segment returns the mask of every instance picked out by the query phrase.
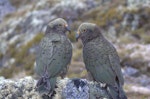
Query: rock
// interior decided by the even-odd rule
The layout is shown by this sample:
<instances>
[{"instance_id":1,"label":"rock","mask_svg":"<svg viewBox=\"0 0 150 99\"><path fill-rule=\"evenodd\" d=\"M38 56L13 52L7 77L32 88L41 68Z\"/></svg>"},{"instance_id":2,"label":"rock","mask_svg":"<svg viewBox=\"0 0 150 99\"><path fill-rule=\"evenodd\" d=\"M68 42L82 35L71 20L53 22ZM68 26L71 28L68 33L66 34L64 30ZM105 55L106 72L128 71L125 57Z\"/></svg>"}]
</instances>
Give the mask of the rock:
<instances>
[{"instance_id":1,"label":"rock","mask_svg":"<svg viewBox=\"0 0 150 99\"><path fill-rule=\"evenodd\" d=\"M6 79L4 77L0 76L0 81Z\"/></svg>"},{"instance_id":2,"label":"rock","mask_svg":"<svg viewBox=\"0 0 150 99\"><path fill-rule=\"evenodd\" d=\"M77 99L89 99L89 93L88 95L89 91L88 83L85 79L81 80L83 79L79 80L81 79L75 79L68 81L68 82L62 93L62 94L64 98L65 99L72 99L70 98Z\"/></svg>"},{"instance_id":3,"label":"rock","mask_svg":"<svg viewBox=\"0 0 150 99\"><path fill-rule=\"evenodd\" d=\"M145 75L142 75L137 78L138 81L137 82L143 86L146 87L150 85L150 77L149 77Z\"/></svg>"},{"instance_id":4,"label":"rock","mask_svg":"<svg viewBox=\"0 0 150 99\"><path fill-rule=\"evenodd\" d=\"M41 98L37 92L35 92L35 87L34 89L36 82L32 77L25 77L25 78L15 81L7 79L0 80L0 98L2 99L6 98L7 99L16 99L20 98L21 99L32 98L41 99Z\"/></svg>"},{"instance_id":5,"label":"rock","mask_svg":"<svg viewBox=\"0 0 150 99\"><path fill-rule=\"evenodd\" d=\"M139 70L131 67L125 67L123 70L123 75L127 76L131 76L135 77L139 76L140 72L139 74Z\"/></svg>"},{"instance_id":6,"label":"rock","mask_svg":"<svg viewBox=\"0 0 150 99\"><path fill-rule=\"evenodd\" d=\"M136 93L144 95L148 95L149 97L150 89L140 86L137 86L133 85L131 86L130 86L129 90L126 92ZM149 98L148 97L148 99L149 99Z\"/></svg>"},{"instance_id":7,"label":"rock","mask_svg":"<svg viewBox=\"0 0 150 99\"><path fill-rule=\"evenodd\" d=\"M132 28L132 31L137 29L139 26L140 17L138 15L134 15L134 19L131 24L132 25L131 30Z\"/></svg>"},{"instance_id":8,"label":"rock","mask_svg":"<svg viewBox=\"0 0 150 99\"><path fill-rule=\"evenodd\" d=\"M143 1L139 0L127 0L128 8L130 9L134 9L140 7L150 7L150 1L148 0L141 0Z\"/></svg>"},{"instance_id":9,"label":"rock","mask_svg":"<svg viewBox=\"0 0 150 99\"><path fill-rule=\"evenodd\" d=\"M69 20L69 24L71 24L73 20L77 20L82 14L84 12L90 9L95 7L96 6L96 2L92 0L88 0L84 2L82 1L84 0L71 0L73 1L67 0L62 0L62 1L54 6L51 11L53 12L51 13L55 15L66 19Z\"/></svg>"},{"instance_id":10,"label":"rock","mask_svg":"<svg viewBox=\"0 0 150 99\"><path fill-rule=\"evenodd\" d=\"M136 77L125 75L124 77L126 85L127 84L136 85L147 88L150 90L150 85L149 87L150 83L150 77L149 77L146 75L140 74L142 75L140 75Z\"/></svg>"},{"instance_id":11,"label":"rock","mask_svg":"<svg viewBox=\"0 0 150 99\"><path fill-rule=\"evenodd\" d=\"M125 13L124 16L122 23L122 26L126 27L127 26L131 26L131 30L133 31L139 28L140 24L140 20L143 18L139 15L141 14L139 14Z\"/></svg>"},{"instance_id":12,"label":"rock","mask_svg":"<svg viewBox=\"0 0 150 99\"><path fill-rule=\"evenodd\" d=\"M10 4L9 0L0 0L0 22L2 20L4 16L8 14L13 12L14 10L15 12L15 8Z\"/></svg>"},{"instance_id":13,"label":"rock","mask_svg":"<svg viewBox=\"0 0 150 99\"><path fill-rule=\"evenodd\" d=\"M96 83L90 82L84 79L70 79L66 78L62 80L59 79L57 82L58 82L57 86L59 87L57 88L56 89L56 96L55 94L54 99L88 99L88 98L93 99L109 99L109 96L106 91L106 88L102 87L101 85ZM31 76L16 80L5 79L2 77L0 77L0 98L3 99L5 98L10 99L30 99L28 98L37 99L42 99L42 98L47 96L43 94L39 94L36 90L35 86L37 81L32 78L33 77L29 77Z\"/></svg>"},{"instance_id":14,"label":"rock","mask_svg":"<svg viewBox=\"0 0 150 99\"><path fill-rule=\"evenodd\" d=\"M117 50L122 60L121 61L122 64L126 66L127 65L137 69L141 72L149 75L149 70L150 56L150 52L149 54L150 50L150 44L144 44L146 45L136 43L133 43L129 44L123 44L119 47L120 46L116 46L117 48ZM121 56L121 54L124 54L124 56Z\"/></svg>"},{"instance_id":15,"label":"rock","mask_svg":"<svg viewBox=\"0 0 150 99\"><path fill-rule=\"evenodd\" d=\"M150 89L145 88L141 87L132 86L131 88L134 92L139 93L149 94L150 93Z\"/></svg>"}]
</instances>

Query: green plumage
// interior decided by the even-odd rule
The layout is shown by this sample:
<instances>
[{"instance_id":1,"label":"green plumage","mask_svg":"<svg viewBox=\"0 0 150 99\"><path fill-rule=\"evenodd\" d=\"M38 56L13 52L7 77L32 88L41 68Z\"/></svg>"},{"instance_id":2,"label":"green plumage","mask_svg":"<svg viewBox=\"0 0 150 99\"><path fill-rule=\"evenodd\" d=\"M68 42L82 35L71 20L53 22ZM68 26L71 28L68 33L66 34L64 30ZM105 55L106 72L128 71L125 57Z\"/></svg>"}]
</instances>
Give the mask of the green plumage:
<instances>
[{"instance_id":1,"label":"green plumage","mask_svg":"<svg viewBox=\"0 0 150 99\"><path fill-rule=\"evenodd\" d=\"M36 62L36 66L35 70L37 74L41 77L37 84L37 87L41 87L39 89L40 92L40 89L44 89L48 91L46 92L51 95L54 90L56 83L56 79L58 76L62 76L63 77L65 73L66 75L67 69L67 65L70 63L72 55L72 47L71 43L67 37L65 33L66 32L65 27L65 21L61 19L56 19L58 20L55 20L48 25L47 30L45 36L41 41L37 50Z\"/></svg>"},{"instance_id":2,"label":"green plumage","mask_svg":"<svg viewBox=\"0 0 150 99\"><path fill-rule=\"evenodd\" d=\"M101 81L103 83L107 82L107 84L111 85L115 85L116 81L116 76L117 76L121 85L123 85L124 80L123 79L119 62L119 58L114 47L107 41L103 39L97 38L93 40L86 44L83 48L83 56L84 60L87 70L91 72L91 73L94 77L96 81Z\"/></svg>"},{"instance_id":3,"label":"green plumage","mask_svg":"<svg viewBox=\"0 0 150 99\"><path fill-rule=\"evenodd\" d=\"M37 66L36 70L39 75L43 75L41 74L45 72L44 71L45 66L47 66L47 70L50 77L54 77L58 75L62 72L63 72L64 68L67 68L67 65L70 63L72 54L72 47L70 41L65 36L57 34L53 33L55 34L49 34L45 36L47 37L44 37L40 43L39 48L37 55L37 59L36 60Z\"/></svg>"},{"instance_id":4,"label":"green plumage","mask_svg":"<svg viewBox=\"0 0 150 99\"><path fill-rule=\"evenodd\" d=\"M95 81L103 83L107 85L108 87L108 91L112 98L115 99L126 99L125 93L123 91L122 87L124 83L124 81L123 76L121 72L120 61L117 53L116 50L111 43L106 40L101 33L99 29L95 24L88 23L85 23L81 24L78 30L79 34L78 38L81 38L83 45L83 57L84 61L87 71L91 73L92 76Z\"/></svg>"}]
</instances>

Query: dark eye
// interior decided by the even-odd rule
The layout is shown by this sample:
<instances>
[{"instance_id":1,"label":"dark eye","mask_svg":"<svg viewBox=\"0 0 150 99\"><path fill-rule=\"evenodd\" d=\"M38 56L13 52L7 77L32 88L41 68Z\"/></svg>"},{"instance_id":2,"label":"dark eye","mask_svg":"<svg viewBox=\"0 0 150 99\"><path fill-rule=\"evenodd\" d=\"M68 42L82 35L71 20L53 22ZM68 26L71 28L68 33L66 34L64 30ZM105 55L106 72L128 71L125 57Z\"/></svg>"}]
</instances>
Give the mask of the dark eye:
<instances>
[{"instance_id":1,"label":"dark eye","mask_svg":"<svg viewBox=\"0 0 150 99\"><path fill-rule=\"evenodd\" d=\"M83 31L84 32L86 32L85 28Z\"/></svg>"}]
</instances>

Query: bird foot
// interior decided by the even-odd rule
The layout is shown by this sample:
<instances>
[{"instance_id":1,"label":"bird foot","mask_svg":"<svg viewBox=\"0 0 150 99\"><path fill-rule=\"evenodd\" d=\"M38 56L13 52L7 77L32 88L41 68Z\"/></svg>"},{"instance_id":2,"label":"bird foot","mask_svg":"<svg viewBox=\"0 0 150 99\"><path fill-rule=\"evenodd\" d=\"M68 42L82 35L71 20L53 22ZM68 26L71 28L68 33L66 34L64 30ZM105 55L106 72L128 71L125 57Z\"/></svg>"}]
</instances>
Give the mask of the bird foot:
<instances>
[{"instance_id":1,"label":"bird foot","mask_svg":"<svg viewBox=\"0 0 150 99\"><path fill-rule=\"evenodd\" d=\"M108 86L106 84L102 83L100 83L100 85L102 88L106 88Z\"/></svg>"}]
</instances>

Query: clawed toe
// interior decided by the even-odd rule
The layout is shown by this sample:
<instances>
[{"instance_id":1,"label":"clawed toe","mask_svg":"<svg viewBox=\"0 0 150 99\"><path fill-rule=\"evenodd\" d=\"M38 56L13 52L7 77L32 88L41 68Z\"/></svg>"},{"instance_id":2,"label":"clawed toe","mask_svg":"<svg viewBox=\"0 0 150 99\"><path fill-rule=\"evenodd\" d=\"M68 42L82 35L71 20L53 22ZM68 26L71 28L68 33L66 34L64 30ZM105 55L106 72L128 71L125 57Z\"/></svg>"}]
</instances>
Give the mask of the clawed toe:
<instances>
[{"instance_id":1,"label":"clawed toe","mask_svg":"<svg viewBox=\"0 0 150 99\"><path fill-rule=\"evenodd\" d=\"M100 85L102 88L106 88L108 86L106 84L102 83L100 83Z\"/></svg>"}]
</instances>

